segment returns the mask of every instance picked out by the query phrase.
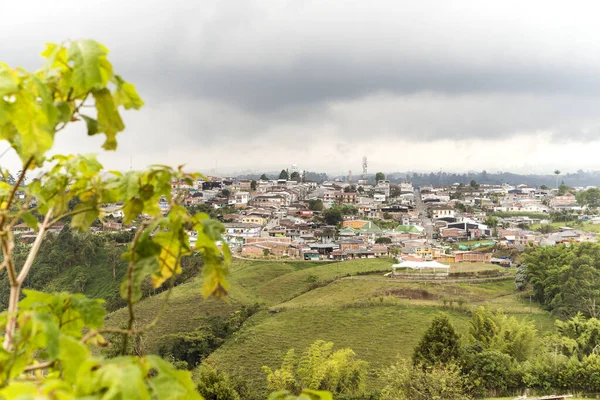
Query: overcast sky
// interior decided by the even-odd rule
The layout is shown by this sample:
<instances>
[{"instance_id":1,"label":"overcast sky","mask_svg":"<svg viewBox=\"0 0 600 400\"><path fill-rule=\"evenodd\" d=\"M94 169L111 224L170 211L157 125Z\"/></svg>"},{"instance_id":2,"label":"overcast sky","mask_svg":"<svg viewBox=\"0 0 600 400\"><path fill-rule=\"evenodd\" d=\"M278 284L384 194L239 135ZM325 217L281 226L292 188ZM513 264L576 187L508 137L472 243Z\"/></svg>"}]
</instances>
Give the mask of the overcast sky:
<instances>
[{"instance_id":1,"label":"overcast sky","mask_svg":"<svg viewBox=\"0 0 600 400\"><path fill-rule=\"evenodd\" d=\"M120 134L117 153L101 152L102 138L87 138L84 126L77 125L57 136L57 152L99 152L106 167L119 169L140 168L153 163L187 164L190 169L212 172L279 170L295 163L305 169L333 173L360 172L362 155L369 157L369 171L459 171L476 170L550 173L557 168L565 172L600 168L600 4L595 1L372 1L295 0L250 1L172 0L120 1L114 0L3 1L0 10L0 61L33 69L42 63L38 55L46 41L92 37L108 46L115 70L136 85L147 105L141 111L125 113L126 131ZM0 162L14 168L16 158L8 153Z\"/></svg>"}]
</instances>

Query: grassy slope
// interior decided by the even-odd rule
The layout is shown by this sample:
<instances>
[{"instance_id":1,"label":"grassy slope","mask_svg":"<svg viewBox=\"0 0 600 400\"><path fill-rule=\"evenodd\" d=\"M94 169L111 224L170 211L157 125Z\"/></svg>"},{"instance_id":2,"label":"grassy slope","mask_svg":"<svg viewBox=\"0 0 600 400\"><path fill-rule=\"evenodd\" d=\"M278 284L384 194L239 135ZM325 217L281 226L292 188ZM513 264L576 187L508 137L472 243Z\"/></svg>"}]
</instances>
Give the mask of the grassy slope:
<instances>
[{"instance_id":1,"label":"grassy slope","mask_svg":"<svg viewBox=\"0 0 600 400\"><path fill-rule=\"evenodd\" d=\"M370 362L373 371L394 361L398 356L409 357L414 346L435 315L443 310L443 299L452 300L455 308L460 298L463 303L462 312L454 310L447 311L460 331L466 333L468 321L467 309L486 304L535 322L539 330L551 329L553 320L548 314L533 305L530 315L529 305L516 294L511 280L478 284L454 283L410 283L359 276L348 279L337 278L369 272L387 270L392 262L388 259L371 259L332 263L290 262L235 260L230 274L231 296L227 303L202 299L200 293L201 277L173 289L170 304L155 329L145 338L149 351L154 351L157 338L168 333L195 329L201 324L203 318L214 315L227 315L243 304L263 303L266 308L249 319L240 330L209 358L224 370L248 379L253 390L264 390L265 381L261 366L279 367L287 349L294 348L300 353L316 339L334 341L336 348L351 347L361 358ZM165 293L142 301L136 308L137 320L142 324L154 319ZM127 319L126 310L119 310L110 316L108 325L122 325Z\"/></svg>"},{"instance_id":2,"label":"grassy slope","mask_svg":"<svg viewBox=\"0 0 600 400\"><path fill-rule=\"evenodd\" d=\"M104 251L100 251L94 258L94 264L90 266L79 266L71 268L66 268L47 284L45 291L60 291L73 285L78 275L84 272L87 278L83 292L87 297L106 299L118 295L119 286L123 279L126 271L125 267L117 268L116 280L113 276L112 266L106 262L106 255ZM73 287L73 292L79 292L79 288Z\"/></svg>"},{"instance_id":3,"label":"grassy slope","mask_svg":"<svg viewBox=\"0 0 600 400\"><path fill-rule=\"evenodd\" d=\"M588 221L584 222L576 221L572 221L570 222L552 222L551 225L557 229L561 227L571 227L575 229L590 232L596 233L600 233L600 224L593 224ZM534 224L529 228L533 230L537 230L544 225L538 224Z\"/></svg>"}]
</instances>

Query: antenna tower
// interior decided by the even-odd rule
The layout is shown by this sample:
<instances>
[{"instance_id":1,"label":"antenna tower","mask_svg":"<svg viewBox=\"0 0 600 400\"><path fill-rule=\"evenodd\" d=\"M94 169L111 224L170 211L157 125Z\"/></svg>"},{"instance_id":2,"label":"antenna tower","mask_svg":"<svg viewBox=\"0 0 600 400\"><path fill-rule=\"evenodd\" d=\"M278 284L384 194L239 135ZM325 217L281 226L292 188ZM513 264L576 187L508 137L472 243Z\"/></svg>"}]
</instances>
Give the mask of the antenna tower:
<instances>
[{"instance_id":1,"label":"antenna tower","mask_svg":"<svg viewBox=\"0 0 600 400\"><path fill-rule=\"evenodd\" d=\"M367 158L365 155L362 159L362 165L363 177L362 175L363 180L366 180L367 178L367 166L368 166L367 162Z\"/></svg>"}]
</instances>

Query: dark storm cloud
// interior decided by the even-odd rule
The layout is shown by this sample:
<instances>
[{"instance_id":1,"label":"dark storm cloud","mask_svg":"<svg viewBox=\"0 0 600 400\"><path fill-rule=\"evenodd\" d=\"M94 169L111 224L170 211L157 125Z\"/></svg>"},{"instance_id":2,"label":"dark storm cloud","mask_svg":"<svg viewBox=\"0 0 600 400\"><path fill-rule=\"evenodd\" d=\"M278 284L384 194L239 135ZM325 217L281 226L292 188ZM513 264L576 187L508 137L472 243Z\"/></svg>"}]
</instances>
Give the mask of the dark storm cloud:
<instances>
[{"instance_id":1,"label":"dark storm cloud","mask_svg":"<svg viewBox=\"0 0 600 400\"><path fill-rule=\"evenodd\" d=\"M115 0L44 2L44 0L5 3L0 18L0 60L32 69L39 65L36 55L47 41L86 37L96 38L112 50L110 56L117 71L136 84L148 105L142 112L126 115L128 131L121 148L129 152L157 152L164 148L164 137L187 144L187 148L214 149L218 154L224 141L231 143L232 159L242 159L245 145L275 147L285 153L301 139L303 156L310 158L311 146L327 143L332 153L344 156L376 139L400 139L416 143L446 139L460 141L548 133L551 140L564 142L596 140L600 127L600 32L595 19L596 5L592 2L577 6L543 1L522 2L438 1L374 1L354 3L310 0L276 1L234 1L150 0L142 2L119 2Z\"/></svg>"}]
</instances>

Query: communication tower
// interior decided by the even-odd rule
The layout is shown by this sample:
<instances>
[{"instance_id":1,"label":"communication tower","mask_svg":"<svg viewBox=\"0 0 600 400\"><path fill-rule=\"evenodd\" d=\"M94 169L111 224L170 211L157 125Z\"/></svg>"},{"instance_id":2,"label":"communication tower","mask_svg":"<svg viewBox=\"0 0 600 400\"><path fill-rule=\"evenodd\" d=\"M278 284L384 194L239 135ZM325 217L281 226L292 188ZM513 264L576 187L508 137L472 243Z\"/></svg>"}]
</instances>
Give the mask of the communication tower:
<instances>
[{"instance_id":1,"label":"communication tower","mask_svg":"<svg viewBox=\"0 0 600 400\"><path fill-rule=\"evenodd\" d=\"M363 180L366 180L367 178L367 168L368 164L367 163L367 158L365 155L362 159L362 169L363 177L362 175Z\"/></svg>"}]
</instances>

